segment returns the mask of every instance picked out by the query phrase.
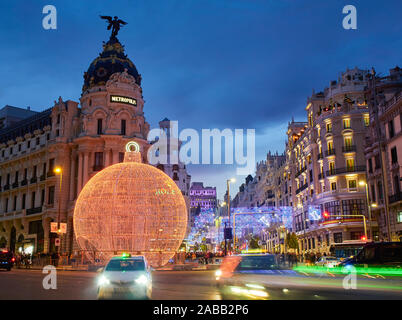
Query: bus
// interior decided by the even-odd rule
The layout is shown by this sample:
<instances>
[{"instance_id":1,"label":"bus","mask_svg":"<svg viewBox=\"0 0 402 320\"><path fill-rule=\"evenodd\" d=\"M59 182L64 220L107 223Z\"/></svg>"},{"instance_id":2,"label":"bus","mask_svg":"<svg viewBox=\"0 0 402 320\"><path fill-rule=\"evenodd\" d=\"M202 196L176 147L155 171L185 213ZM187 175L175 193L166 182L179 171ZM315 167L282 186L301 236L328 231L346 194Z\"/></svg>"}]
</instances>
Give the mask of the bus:
<instances>
[{"instance_id":1,"label":"bus","mask_svg":"<svg viewBox=\"0 0 402 320\"><path fill-rule=\"evenodd\" d=\"M357 255L363 248L368 242L369 241L359 240L345 240L344 242L340 243L335 243L331 244L330 249L331 256L333 256L337 258L342 261L347 258L351 258Z\"/></svg>"}]
</instances>

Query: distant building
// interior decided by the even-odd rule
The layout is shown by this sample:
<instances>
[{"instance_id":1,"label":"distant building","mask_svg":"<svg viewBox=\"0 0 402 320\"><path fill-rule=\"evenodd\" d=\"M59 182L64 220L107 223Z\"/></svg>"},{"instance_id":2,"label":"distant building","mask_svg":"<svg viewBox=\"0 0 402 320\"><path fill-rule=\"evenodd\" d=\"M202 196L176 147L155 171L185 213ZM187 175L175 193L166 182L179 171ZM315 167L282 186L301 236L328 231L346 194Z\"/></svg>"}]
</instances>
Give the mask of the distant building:
<instances>
[{"instance_id":1,"label":"distant building","mask_svg":"<svg viewBox=\"0 0 402 320\"><path fill-rule=\"evenodd\" d=\"M0 109L0 130L8 128L20 121L30 117L38 113L39 112L31 111L29 106L27 109L24 109L8 105L7 105Z\"/></svg>"},{"instance_id":2,"label":"distant building","mask_svg":"<svg viewBox=\"0 0 402 320\"><path fill-rule=\"evenodd\" d=\"M192 182L190 190L190 205L191 209L196 209L200 206L200 209L213 209L217 207L216 187L204 187L202 182Z\"/></svg>"}]
</instances>

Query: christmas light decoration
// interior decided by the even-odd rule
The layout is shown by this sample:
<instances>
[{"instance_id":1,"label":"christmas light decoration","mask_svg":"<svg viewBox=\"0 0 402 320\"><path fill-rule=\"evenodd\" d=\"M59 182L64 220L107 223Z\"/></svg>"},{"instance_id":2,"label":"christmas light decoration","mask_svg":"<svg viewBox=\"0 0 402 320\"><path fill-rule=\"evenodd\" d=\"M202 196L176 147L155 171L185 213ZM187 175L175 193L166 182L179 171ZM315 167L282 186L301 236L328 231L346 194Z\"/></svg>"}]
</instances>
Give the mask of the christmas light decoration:
<instances>
[{"instance_id":1,"label":"christmas light decoration","mask_svg":"<svg viewBox=\"0 0 402 320\"><path fill-rule=\"evenodd\" d=\"M184 238L187 225L187 211L185 202L180 190L172 179L160 170L152 166L141 163L141 156L138 143L127 143L124 162L110 166L99 172L89 180L80 193L74 211L74 229L77 241L79 245L89 259L99 259L105 262L115 255L123 252L134 254L144 254L152 266L161 266L167 263L179 248Z\"/></svg>"}]
</instances>

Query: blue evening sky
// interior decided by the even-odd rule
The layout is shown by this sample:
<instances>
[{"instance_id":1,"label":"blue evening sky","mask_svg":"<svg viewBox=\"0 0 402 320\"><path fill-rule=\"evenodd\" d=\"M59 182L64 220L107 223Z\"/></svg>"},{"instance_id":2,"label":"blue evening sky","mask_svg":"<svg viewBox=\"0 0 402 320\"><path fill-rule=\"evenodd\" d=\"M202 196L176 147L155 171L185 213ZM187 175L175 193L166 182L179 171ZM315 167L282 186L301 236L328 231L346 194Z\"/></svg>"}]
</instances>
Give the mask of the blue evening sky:
<instances>
[{"instance_id":1,"label":"blue evening sky","mask_svg":"<svg viewBox=\"0 0 402 320\"><path fill-rule=\"evenodd\" d=\"M37 112L50 107L58 97L79 101L83 81L83 74L102 48L102 41L108 40L109 32L99 15L116 15L129 23L120 30L119 39L126 47L126 52L143 77L143 91L146 102L144 109L147 120L154 128L163 117L179 121L180 128L256 129L256 159L263 160L268 150L283 152L287 124L293 115L296 121L305 121L306 100L313 88L319 92L347 68L369 68L374 66L379 73L386 74L389 69L402 64L402 2L398 0L369 1L315 0L126 0L103 1L97 0L67 1L16 0L0 2L0 35L1 39L0 62L2 73L0 89L0 105L29 106ZM189 170L193 180L217 187L221 199L226 187L226 179L237 175L234 166L190 165ZM55 5L58 11L58 29L47 31L42 28L42 7L48 4ZM342 25L342 7L351 3L357 7L357 30L343 30ZM235 191L246 176L237 176Z\"/></svg>"}]
</instances>

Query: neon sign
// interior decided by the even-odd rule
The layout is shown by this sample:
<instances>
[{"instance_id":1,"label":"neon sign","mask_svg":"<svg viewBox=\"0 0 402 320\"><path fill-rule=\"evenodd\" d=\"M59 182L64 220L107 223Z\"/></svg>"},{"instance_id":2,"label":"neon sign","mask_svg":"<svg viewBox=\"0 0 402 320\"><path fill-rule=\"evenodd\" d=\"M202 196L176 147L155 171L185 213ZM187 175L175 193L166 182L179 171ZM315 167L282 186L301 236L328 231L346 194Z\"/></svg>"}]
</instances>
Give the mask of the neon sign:
<instances>
[{"instance_id":1,"label":"neon sign","mask_svg":"<svg viewBox=\"0 0 402 320\"><path fill-rule=\"evenodd\" d=\"M137 100L133 98L122 96L115 95L111 95L110 98L110 102L113 103L121 103L136 106L137 104Z\"/></svg>"}]
</instances>

